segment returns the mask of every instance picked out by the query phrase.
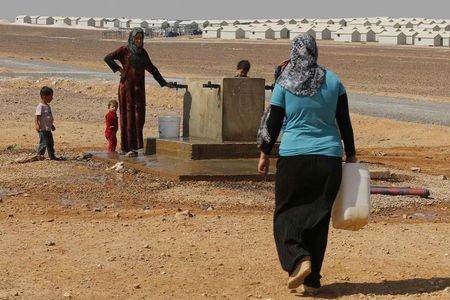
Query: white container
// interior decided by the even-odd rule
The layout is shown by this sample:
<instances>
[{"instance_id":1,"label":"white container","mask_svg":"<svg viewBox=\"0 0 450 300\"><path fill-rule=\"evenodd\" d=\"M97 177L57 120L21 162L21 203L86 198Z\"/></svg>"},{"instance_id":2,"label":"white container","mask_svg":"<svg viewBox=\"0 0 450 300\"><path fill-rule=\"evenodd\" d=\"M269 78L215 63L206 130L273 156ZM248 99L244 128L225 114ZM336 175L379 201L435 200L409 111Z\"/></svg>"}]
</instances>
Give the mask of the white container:
<instances>
[{"instance_id":1,"label":"white container","mask_svg":"<svg viewBox=\"0 0 450 300\"><path fill-rule=\"evenodd\" d=\"M341 185L334 203L331 214L333 227L337 229L354 230L358 230L365 226L368 222L368 218L370 213L370 174L367 166L361 163L345 163L343 166Z\"/></svg>"},{"instance_id":2,"label":"white container","mask_svg":"<svg viewBox=\"0 0 450 300\"><path fill-rule=\"evenodd\" d=\"M160 116L158 120L159 130L159 137L162 138L179 138L180 136L180 117L176 116Z\"/></svg>"}]
</instances>

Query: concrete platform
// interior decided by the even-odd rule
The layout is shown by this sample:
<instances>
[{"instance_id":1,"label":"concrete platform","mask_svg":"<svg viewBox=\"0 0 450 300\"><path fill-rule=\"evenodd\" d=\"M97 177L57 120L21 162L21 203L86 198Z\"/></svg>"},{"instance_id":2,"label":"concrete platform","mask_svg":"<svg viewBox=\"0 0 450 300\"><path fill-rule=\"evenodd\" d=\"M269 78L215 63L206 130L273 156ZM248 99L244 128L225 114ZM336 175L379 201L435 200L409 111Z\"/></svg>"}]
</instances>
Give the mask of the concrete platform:
<instances>
[{"instance_id":1,"label":"concrete platform","mask_svg":"<svg viewBox=\"0 0 450 300\"><path fill-rule=\"evenodd\" d=\"M246 180L253 181L274 180L274 172L263 178L257 172L257 167L258 159L219 159L197 160L191 160L159 155L145 155L141 153L136 157L130 158L124 156L120 156L116 153L95 152L91 152L93 159L116 163L123 160L124 165L147 173L178 181L215 181L224 180L231 181ZM275 167L275 161L273 161L272 167L273 171Z\"/></svg>"},{"instance_id":2,"label":"concrete platform","mask_svg":"<svg viewBox=\"0 0 450 300\"><path fill-rule=\"evenodd\" d=\"M111 163L124 162L125 167L137 169L139 171L177 181L219 181L223 180L230 181L239 181L243 180L252 181L274 181L276 168L276 156L271 159L270 173L265 177L261 177L257 171L258 158L236 159L217 159L197 160L183 159L161 155L145 155L141 153L136 157L128 158L130 157L120 156L116 153L96 152L91 152L93 159L97 160L106 161ZM369 170L371 179L385 179L391 171L377 168Z\"/></svg>"},{"instance_id":3,"label":"concrete platform","mask_svg":"<svg viewBox=\"0 0 450 300\"><path fill-rule=\"evenodd\" d=\"M162 155L176 158L192 160L228 159L259 158L259 151L255 142L224 142L220 143L211 139L189 137L189 138L164 139L156 138L147 138L144 151L146 155ZM278 153L278 144L276 144L272 153Z\"/></svg>"}]
</instances>

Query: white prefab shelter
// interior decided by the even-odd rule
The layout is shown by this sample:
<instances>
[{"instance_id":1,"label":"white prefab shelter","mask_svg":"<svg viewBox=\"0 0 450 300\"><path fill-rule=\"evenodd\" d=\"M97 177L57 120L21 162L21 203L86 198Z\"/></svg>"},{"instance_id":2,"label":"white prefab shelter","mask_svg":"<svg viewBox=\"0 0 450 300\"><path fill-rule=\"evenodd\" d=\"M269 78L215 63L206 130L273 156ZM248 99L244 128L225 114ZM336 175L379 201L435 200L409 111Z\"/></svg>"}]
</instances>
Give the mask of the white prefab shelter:
<instances>
[{"instance_id":1,"label":"white prefab shelter","mask_svg":"<svg viewBox=\"0 0 450 300\"><path fill-rule=\"evenodd\" d=\"M38 20L40 16L30 16L30 23L33 24L37 24Z\"/></svg>"},{"instance_id":2,"label":"white prefab shelter","mask_svg":"<svg viewBox=\"0 0 450 300\"><path fill-rule=\"evenodd\" d=\"M118 28L120 27L120 23L119 19L115 18L105 18L104 23L104 27L107 28Z\"/></svg>"},{"instance_id":3,"label":"white prefab shelter","mask_svg":"<svg viewBox=\"0 0 450 300\"><path fill-rule=\"evenodd\" d=\"M184 34L189 35L193 33L193 31L198 30L199 28L198 24L194 21L183 21L179 23L179 29L180 33Z\"/></svg>"},{"instance_id":4,"label":"white prefab shelter","mask_svg":"<svg viewBox=\"0 0 450 300\"><path fill-rule=\"evenodd\" d=\"M426 19L426 18L422 20L423 24L436 24L436 21L432 19Z\"/></svg>"},{"instance_id":5,"label":"white prefab shelter","mask_svg":"<svg viewBox=\"0 0 450 300\"><path fill-rule=\"evenodd\" d=\"M275 35L274 30L267 26L255 26L250 30L250 34L249 39L274 39L275 37Z\"/></svg>"},{"instance_id":6,"label":"white prefab shelter","mask_svg":"<svg viewBox=\"0 0 450 300\"><path fill-rule=\"evenodd\" d=\"M314 24L321 25L330 25L334 24L334 21L331 19L316 19L314 22Z\"/></svg>"},{"instance_id":7,"label":"white prefab shelter","mask_svg":"<svg viewBox=\"0 0 450 300\"><path fill-rule=\"evenodd\" d=\"M169 26L168 27L166 30L168 32L177 32L178 34L179 30L179 27L180 21L176 20L169 20L167 21Z\"/></svg>"},{"instance_id":8,"label":"white prefab shelter","mask_svg":"<svg viewBox=\"0 0 450 300\"><path fill-rule=\"evenodd\" d=\"M347 26L347 21L344 19L332 19L332 20L334 24L338 24L342 26Z\"/></svg>"},{"instance_id":9,"label":"white prefab shelter","mask_svg":"<svg viewBox=\"0 0 450 300\"><path fill-rule=\"evenodd\" d=\"M274 32L274 38L277 39L288 39L289 37L289 29L284 26L278 25L279 26L274 25L276 26L271 25L270 27Z\"/></svg>"},{"instance_id":10,"label":"white prefab shelter","mask_svg":"<svg viewBox=\"0 0 450 300\"><path fill-rule=\"evenodd\" d=\"M412 24L412 27L410 28L415 28L421 25L422 23L423 25L423 22L419 20L412 20L408 22Z\"/></svg>"},{"instance_id":11,"label":"white prefab shelter","mask_svg":"<svg viewBox=\"0 0 450 300\"><path fill-rule=\"evenodd\" d=\"M244 39L245 37L245 31L241 28L234 26L225 26L222 28L221 35L221 39Z\"/></svg>"},{"instance_id":12,"label":"white prefab shelter","mask_svg":"<svg viewBox=\"0 0 450 300\"><path fill-rule=\"evenodd\" d=\"M335 38L334 40L336 41L343 42L360 42L361 40L361 36L360 32L356 29L349 28L346 28L336 31Z\"/></svg>"},{"instance_id":13,"label":"white prefab shelter","mask_svg":"<svg viewBox=\"0 0 450 300\"><path fill-rule=\"evenodd\" d=\"M305 24L310 23L308 19L304 18L302 19L296 19L298 25L300 22L301 24Z\"/></svg>"},{"instance_id":14,"label":"white prefab shelter","mask_svg":"<svg viewBox=\"0 0 450 300\"><path fill-rule=\"evenodd\" d=\"M86 26L95 27L95 20L93 18L85 17L81 17L78 21L78 25L82 26Z\"/></svg>"},{"instance_id":15,"label":"white prefab shelter","mask_svg":"<svg viewBox=\"0 0 450 300\"><path fill-rule=\"evenodd\" d=\"M220 38L221 36L222 27L217 27L209 26L205 28L204 29L202 32L202 37L205 38Z\"/></svg>"},{"instance_id":16,"label":"white prefab shelter","mask_svg":"<svg viewBox=\"0 0 450 300\"><path fill-rule=\"evenodd\" d=\"M315 36L316 40L331 40L331 30L327 27L321 27L317 26L312 28L315 32Z\"/></svg>"},{"instance_id":17,"label":"white prefab shelter","mask_svg":"<svg viewBox=\"0 0 450 300\"><path fill-rule=\"evenodd\" d=\"M414 45L415 43L415 39L416 37L419 33L413 29L403 29L405 30L400 30L404 33L406 37L406 44L409 45Z\"/></svg>"},{"instance_id":18,"label":"white prefab shelter","mask_svg":"<svg viewBox=\"0 0 450 300\"><path fill-rule=\"evenodd\" d=\"M398 29L396 28L401 28L401 24L397 22L392 21L394 20L388 20L390 21L380 23L380 24L377 25L382 26L389 30L390 29L394 29L392 28Z\"/></svg>"},{"instance_id":19,"label":"white prefab shelter","mask_svg":"<svg viewBox=\"0 0 450 300\"><path fill-rule=\"evenodd\" d=\"M289 36L290 40L292 40L298 35L301 33L306 33L310 35L315 38L316 38L316 32L313 27L311 27L307 25L308 26L303 27L299 27L290 31L290 35Z\"/></svg>"},{"instance_id":20,"label":"white prefab shelter","mask_svg":"<svg viewBox=\"0 0 450 300\"><path fill-rule=\"evenodd\" d=\"M119 21L119 28L130 28L131 19L123 18L118 19Z\"/></svg>"},{"instance_id":21,"label":"white prefab shelter","mask_svg":"<svg viewBox=\"0 0 450 300\"><path fill-rule=\"evenodd\" d=\"M71 22L69 17L59 16L55 16L53 17L54 21L54 24L59 25L65 24L66 25L71 25Z\"/></svg>"},{"instance_id":22,"label":"white prefab shelter","mask_svg":"<svg viewBox=\"0 0 450 300\"><path fill-rule=\"evenodd\" d=\"M357 28L357 29L360 33L361 37L360 41L363 42L375 42L376 40L376 35L374 31L370 28Z\"/></svg>"},{"instance_id":23,"label":"white prefab shelter","mask_svg":"<svg viewBox=\"0 0 450 300\"><path fill-rule=\"evenodd\" d=\"M400 24L400 28L413 28L414 26L412 22L410 21L400 21L399 24Z\"/></svg>"},{"instance_id":24,"label":"white prefab shelter","mask_svg":"<svg viewBox=\"0 0 450 300\"><path fill-rule=\"evenodd\" d=\"M294 19L284 19L283 18L284 24L297 24L297 21Z\"/></svg>"},{"instance_id":25,"label":"white prefab shelter","mask_svg":"<svg viewBox=\"0 0 450 300\"><path fill-rule=\"evenodd\" d=\"M140 19L132 19L130 22L130 28L138 27L143 28L145 29L149 27L149 25L147 21Z\"/></svg>"},{"instance_id":26,"label":"white prefab shelter","mask_svg":"<svg viewBox=\"0 0 450 300\"><path fill-rule=\"evenodd\" d=\"M300 28L301 26L297 24L284 24L286 25L282 25L290 31L295 30Z\"/></svg>"},{"instance_id":27,"label":"white prefab shelter","mask_svg":"<svg viewBox=\"0 0 450 300\"><path fill-rule=\"evenodd\" d=\"M149 28L153 31L151 32L162 34L169 28L169 24L167 20L166 20L160 19L162 20L147 20Z\"/></svg>"},{"instance_id":28,"label":"white prefab shelter","mask_svg":"<svg viewBox=\"0 0 450 300\"><path fill-rule=\"evenodd\" d=\"M446 47L450 47L450 32L441 32L440 34L442 37L442 46Z\"/></svg>"},{"instance_id":29,"label":"white prefab shelter","mask_svg":"<svg viewBox=\"0 0 450 300\"><path fill-rule=\"evenodd\" d=\"M207 20L209 21L209 25L208 26L218 27L221 26L225 26L229 25L227 21L223 20Z\"/></svg>"},{"instance_id":30,"label":"white prefab shelter","mask_svg":"<svg viewBox=\"0 0 450 300\"><path fill-rule=\"evenodd\" d=\"M327 28L330 32L330 39L333 40L335 39L335 36L337 31L342 29L346 27L339 24L335 24L333 25L329 25L324 28ZM324 37L326 37L326 34L324 34ZM323 37L322 39L324 39ZM317 36L317 33L316 34Z\"/></svg>"},{"instance_id":31,"label":"white prefab shelter","mask_svg":"<svg viewBox=\"0 0 450 300\"><path fill-rule=\"evenodd\" d=\"M234 25L247 25L252 24L254 20L252 19L239 19L238 22L238 24L231 24ZM229 25L227 21L227 24L223 24L225 25Z\"/></svg>"},{"instance_id":32,"label":"white prefab shelter","mask_svg":"<svg viewBox=\"0 0 450 300\"><path fill-rule=\"evenodd\" d=\"M37 24L44 25L50 25L54 24L54 19L50 16L39 16L37 20Z\"/></svg>"},{"instance_id":33,"label":"white prefab shelter","mask_svg":"<svg viewBox=\"0 0 450 300\"><path fill-rule=\"evenodd\" d=\"M80 20L80 17L69 17L70 21L70 24L71 26L78 25L78 21Z\"/></svg>"},{"instance_id":34,"label":"white prefab shelter","mask_svg":"<svg viewBox=\"0 0 450 300\"><path fill-rule=\"evenodd\" d=\"M375 41L379 42L379 38L380 34L386 31L387 31L384 27L380 26L374 26L376 27L372 27L370 28L374 31L375 35Z\"/></svg>"},{"instance_id":35,"label":"white prefab shelter","mask_svg":"<svg viewBox=\"0 0 450 300\"><path fill-rule=\"evenodd\" d=\"M93 18L95 23L95 27L103 28L104 26L104 24L105 18L101 17L96 17L94 18Z\"/></svg>"},{"instance_id":36,"label":"white prefab shelter","mask_svg":"<svg viewBox=\"0 0 450 300\"><path fill-rule=\"evenodd\" d=\"M236 25L240 24L240 21L239 20L231 19L227 19L229 20L224 20L227 24L228 25Z\"/></svg>"},{"instance_id":37,"label":"white prefab shelter","mask_svg":"<svg viewBox=\"0 0 450 300\"><path fill-rule=\"evenodd\" d=\"M20 15L22 16L18 16L15 18L15 22L18 23L23 23L27 24L26 23L30 24L31 22L31 17L27 15Z\"/></svg>"},{"instance_id":38,"label":"white prefab shelter","mask_svg":"<svg viewBox=\"0 0 450 300\"><path fill-rule=\"evenodd\" d=\"M358 26L369 26L373 25L370 21L363 19L355 19L357 20L353 20L347 23L347 26L353 26L351 27Z\"/></svg>"},{"instance_id":39,"label":"white prefab shelter","mask_svg":"<svg viewBox=\"0 0 450 300\"><path fill-rule=\"evenodd\" d=\"M423 24L418 27L418 29L421 31L440 31L441 29L441 25L433 24Z\"/></svg>"},{"instance_id":40,"label":"white prefab shelter","mask_svg":"<svg viewBox=\"0 0 450 300\"><path fill-rule=\"evenodd\" d=\"M366 18L364 19L368 21L372 24L369 26L377 26L383 21L380 18L376 17L372 18Z\"/></svg>"},{"instance_id":41,"label":"white prefab shelter","mask_svg":"<svg viewBox=\"0 0 450 300\"><path fill-rule=\"evenodd\" d=\"M406 43L406 36L403 32L399 31L386 31L384 32L383 32L379 35L378 40L380 44L400 45L405 45Z\"/></svg>"},{"instance_id":42,"label":"white prefab shelter","mask_svg":"<svg viewBox=\"0 0 450 300\"><path fill-rule=\"evenodd\" d=\"M207 20L194 20L195 23L198 24L198 28L202 30L206 27L210 25L209 21Z\"/></svg>"},{"instance_id":43,"label":"white prefab shelter","mask_svg":"<svg viewBox=\"0 0 450 300\"><path fill-rule=\"evenodd\" d=\"M251 24L249 25L236 25L236 27L238 27L244 30L245 34L245 39L250 39L250 37L252 33L251 29L252 30L255 26L256 25L251 25ZM259 26L258 24L257 26Z\"/></svg>"},{"instance_id":44,"label":"white prefab shelter","mask_svg":"<svg viewBox=\"0 0 450 300\"><path fill-rule=\"evenodd\" d=\"M441 46L443 45L443 41L442 36L438 33L433 31L431 32L421 32L416 36L415 45L430 46Z\"/></svg>"}]
</instances>

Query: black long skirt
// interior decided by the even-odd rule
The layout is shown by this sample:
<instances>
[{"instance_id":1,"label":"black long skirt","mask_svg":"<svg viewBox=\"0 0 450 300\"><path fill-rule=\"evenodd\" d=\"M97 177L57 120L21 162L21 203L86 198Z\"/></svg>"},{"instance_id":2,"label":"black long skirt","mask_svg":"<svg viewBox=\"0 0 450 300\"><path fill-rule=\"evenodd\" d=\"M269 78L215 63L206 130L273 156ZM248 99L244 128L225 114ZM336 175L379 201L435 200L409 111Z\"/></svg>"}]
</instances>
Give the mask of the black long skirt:
<instances>
[{"instance_id":1,"label":"black long skirt","mask_svg":"<svg viewBox=\"0 0 450 300\"><path fill-rule=\"evenodd\" d=\"M320 287L320 272L326 249L331 209L337 194L342 179L342 161L340 157L309 155L303 156L280 157L277 162L275 192L274 235L279 258L282 268L290 274L293 272L299 260L306 256L310 256L312 272L309 276L305 278L304 284L313 287Z\"/></svg>"}]
</instances>

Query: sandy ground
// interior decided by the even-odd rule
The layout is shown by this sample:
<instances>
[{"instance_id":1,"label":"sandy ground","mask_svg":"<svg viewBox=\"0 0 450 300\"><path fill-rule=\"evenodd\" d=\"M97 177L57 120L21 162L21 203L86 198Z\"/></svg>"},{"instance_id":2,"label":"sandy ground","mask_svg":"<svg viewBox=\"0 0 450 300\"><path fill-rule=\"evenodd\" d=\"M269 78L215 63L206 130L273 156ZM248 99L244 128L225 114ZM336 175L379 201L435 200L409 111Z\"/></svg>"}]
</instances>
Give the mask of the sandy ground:
<instances>
[{"instance_id":1,"label":"sandy ground","mask_svg":"<svg viewBox=\"0 0 450 300\"><path fill-rule=\"evenodd\" d=\"M128 167L119 172L107 169L112 165L85 159L75 159L81 150L104 150L103 120L108 100L116 98L116 83L104 81L42 79L38 81L23 79L0 81L1 139L0 146L0 299L254 299L299 299L300 291L292 293L285 287L287 276L279 266L272 236L273 182L213 182L179 183L141 173ZM450 297L449 217L450 183L444 178L450 176L450 127L416 124L351 114L360 160L370 163L369 167L390 170L395 176L388 181L372 181L373 184L428 187L433 193L430 199L407 196L372 196L373 209L369 225L361 231L351 232L332 229L323 270L323 289L317 297L328 299L406 299L415 298L446 299ZM425 101L450 101L445 74L450 72L449 53L444 50L326 43L321 46L322 63L338 72L352 92L364 91L371 94L405 95ZM152 58L166 76L204 76L230 73L230 67L244 55L254 63L253 72L270 78L273 65L287 55L288 45L281 43L218 43L176 40L149 42ZM119 43L98 41L98 32L59 29L31 31L18 26L0 26L0 56L40 59L102 68L101 59L105 53L117 47ZM37 135L33 128L33 114L39 99L39 88L45 84L54 87L55 141L57 153L67 158L63 161L41 161L19 164L13 161L31 154L36 147ZM156 135L157 115L180 112L182 93L148 85L146 135ZM70 37L75 39L51 39L45 37ZM410 167L419 167L421 172L412 172ZM176 214L187 209L191 214Z\"/></svg>"}]
</instances>

